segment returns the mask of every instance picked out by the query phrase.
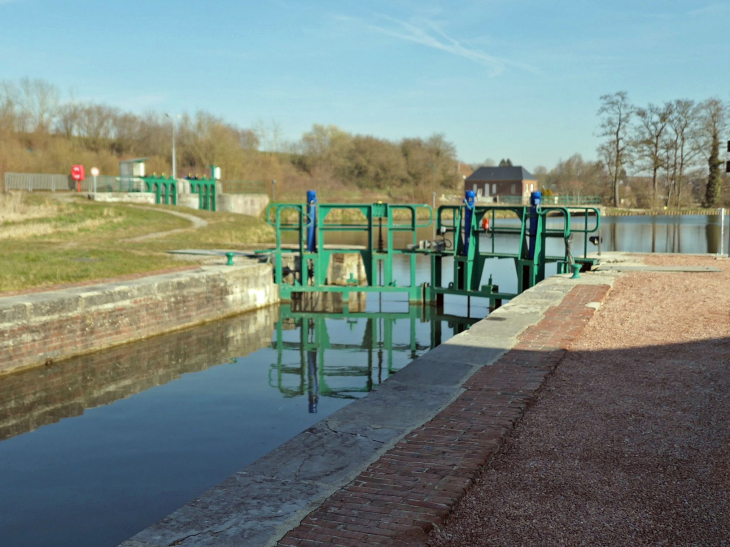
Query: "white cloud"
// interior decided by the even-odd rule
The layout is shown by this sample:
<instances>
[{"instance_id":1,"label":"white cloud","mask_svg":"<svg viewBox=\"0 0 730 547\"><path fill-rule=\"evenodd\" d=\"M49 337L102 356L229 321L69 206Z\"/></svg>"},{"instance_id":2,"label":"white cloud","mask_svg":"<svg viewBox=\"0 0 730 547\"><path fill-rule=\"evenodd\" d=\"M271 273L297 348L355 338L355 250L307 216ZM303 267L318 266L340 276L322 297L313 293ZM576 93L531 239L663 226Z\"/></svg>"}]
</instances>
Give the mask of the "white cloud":
<instances>
[{"instance_id":1,"label":"white cloud","mask_svg":"<svg viewBox=\"0 0 730 547\"><path fill-rule=\"evenodd\" d=\"M408 22L398 20L381 14L380 18L391 24L387 25L377 25L369 23L364 23L364 27L381 34L443 51L456 56L461 57L490 68L492 75L498 75L504 72L507 67L514 67L532 73L539 74L538 70L530 65L491 55L481 50L466 46L461 42L448 35L433 21L426 19ZM341 18L346 19L352 22L353 18Z\"/></svg>"},{"instance_id":2,"label":"white cloud","mask_svg":"<svg viewBox=\"0 0 730 547\"><path fill-rule=\"evenodd\" d=\"M689 14L694 16L711 15L719 15L723 14L728 11L728 5L723 3L713 3L704 6L700 8L695 9L688 12Z\"/></svg>"}]
</instances>

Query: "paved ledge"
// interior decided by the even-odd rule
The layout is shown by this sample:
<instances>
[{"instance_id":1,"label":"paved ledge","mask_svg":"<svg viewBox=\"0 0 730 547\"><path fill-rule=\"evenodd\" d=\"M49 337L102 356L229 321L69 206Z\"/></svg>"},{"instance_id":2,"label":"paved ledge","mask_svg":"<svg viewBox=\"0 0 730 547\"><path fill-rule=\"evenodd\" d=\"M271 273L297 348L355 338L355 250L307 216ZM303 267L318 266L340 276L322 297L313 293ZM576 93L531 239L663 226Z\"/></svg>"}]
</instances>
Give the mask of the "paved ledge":
<instances>
[{"instance_id":1,"label":"paved ledge","mask_svg":"<svg viewBox=\"0 0 730 547\"><path fill-rule=\"evenodd\" d=\"M561 356L561 348L574 338L605 296L616 274L584 274L579 281L556 275L524 293L483 320L408 365L374 391L328 417L159 522L124 542L122 547L202 546L321 545L352 545L366 542L391 544L415 532L419 538L448 511L478 468L495 450Z\"/></svg>"},{"instance_id":2,"label":"paved ledge","mask_svg":"<svg viewBox=\"0 0 730 547\"><path fill-rule=\"evenodd\" d=\"M273 284L270 266L239 259L239 264L232 266L205 266L195 269L92 285L88 285L0 298L0 374L99 350L262 307L278 302L278 288Z\"/></svg>"}]
</instances>

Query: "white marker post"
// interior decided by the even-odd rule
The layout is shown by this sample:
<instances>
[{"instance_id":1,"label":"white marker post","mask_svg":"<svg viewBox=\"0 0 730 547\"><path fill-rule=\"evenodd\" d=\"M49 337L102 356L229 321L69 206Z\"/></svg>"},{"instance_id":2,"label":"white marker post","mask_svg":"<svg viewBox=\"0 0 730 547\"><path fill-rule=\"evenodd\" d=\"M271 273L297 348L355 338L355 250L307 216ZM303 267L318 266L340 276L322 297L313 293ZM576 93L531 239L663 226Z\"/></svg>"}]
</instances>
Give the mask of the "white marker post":
<instances>
[{"instance_id":1,"label":"white marker post","mask_svg":"<svg viewBox=\"0 0 730 547\"><path fill-rule=\"evenodd\" d=\"M721 207L720 212L720 239L719 246L718 255L722 255L723 253L724 239L725 241L724 233L724 229L725 209ZM728 249L728 253L730 256L730 246Z\"/></svg>"},{"instance_id":2,"label":"white marker post","mask_svg":"<svg viewBox=\"0 0 730 547\"><path fill-rule=\"evenodd\" d=\"M436 237L436 222L433 222L432 235L432 245L435 245ZM433 204L432 206L432 210L434 214L436 211L436 199L437 193L433 192L432 199Z\"/></svg>"},{"instance_id":3,"label":"white marker post","mask_svg":"<svg viewBox=\"0 0 730 547\"><path fill-rule=\"evenodd\" d=\"M97 177L99 174L99 169L95 167L92 167L91 172L91 173L93 177L93 186L94 200L96 200L97 188Z\"/></svg>"}]
</instances>

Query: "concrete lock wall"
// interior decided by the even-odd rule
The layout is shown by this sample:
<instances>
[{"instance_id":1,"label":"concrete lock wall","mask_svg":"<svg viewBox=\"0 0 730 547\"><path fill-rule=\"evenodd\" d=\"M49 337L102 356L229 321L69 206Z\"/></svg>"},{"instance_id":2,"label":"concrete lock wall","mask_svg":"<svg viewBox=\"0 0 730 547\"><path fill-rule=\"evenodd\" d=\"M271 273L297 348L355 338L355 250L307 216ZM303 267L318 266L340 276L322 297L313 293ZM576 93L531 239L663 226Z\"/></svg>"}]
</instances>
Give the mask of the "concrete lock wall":
<instances>
[{"instance_id":1,"label":"concrete lock wall","mask_svg":"<svg viewBox=\"0 0 730 547\"><path fill-rule=\"evenodd\" d=\"M260 215L269 203L269 199L267 195L263 194L217 194L217 210L220 211L256 216Z\"/></svg>"},{"instance_id":2,"label":"concrete lock wall","mask_svg":"<svg viewBox=\"0 0 730 547\"><path fill-rule=\"evenodd\" d=\"M353 278L357 285L362 286L367 285L367 278L364 263L361 254L357 253L333 253L330 258L327 269L326 277L328 285L347 286ZM299 257L291 254L282 254L282 266L289 269L294 272L300 272L301 265ZM293 283L295 277L293 273L283 276L283 282L289 284Z\"/></svg>"},{"instance_id":3,"label":"concrete lock wall","mask_svg":"<svg viewBox=\"0 0 730 547\"><path fill-rule=\"evenodd\" d=\"M345 286L350 284L351 275L358 285L367 285L367 277L362 256L358 253L333 253L328 264L327 276L328 284L332 285Z\"/></svg>"},{"instance_id":4,"label":"concrete lock wall","mask_svg":"<svg viewBox=\"0 0 730 547\"><path fill-rule=\"evenodd\" d=\"M199 209L199 197L197 194L181 193L178 196L178 205L194 209Z\"/></svg>"},{"instance_id":5,"label":"concrete lock wall","mask_svg":"<svg viewBox=\"0 0 730 547\"><path fill-rule=\"evenodd\" d=\"M270 305L279 301L278 288L273 284L271 266L247 261L235 266L206 266L190 271L176 272L126 281L0 298L0 373L78 355Z\"/></svg>"}]
</instances>

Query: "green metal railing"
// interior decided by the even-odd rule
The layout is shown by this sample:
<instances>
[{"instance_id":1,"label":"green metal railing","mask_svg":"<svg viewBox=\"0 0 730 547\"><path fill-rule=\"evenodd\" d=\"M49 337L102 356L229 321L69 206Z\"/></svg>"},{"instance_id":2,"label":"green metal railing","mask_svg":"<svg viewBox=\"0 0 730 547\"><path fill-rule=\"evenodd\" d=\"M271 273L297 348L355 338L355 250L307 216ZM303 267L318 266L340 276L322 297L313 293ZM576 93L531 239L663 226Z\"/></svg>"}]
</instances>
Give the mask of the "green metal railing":
<instances>
[{"instance_id":1,"label":"green metal railing","mask_svg":"<svg viewBox=\"0 0 730 547\"><path fill-rule=\"evenodd\" d=\"M309 205L298 203L274 203L267 207L265 214L268 223L275 228L276 247L257 252L273 254L274 262L275 282L279 285L282 298L287 300L294 292L339 292L347 294L351 292L407 292L410 301L422 301L422 289L416 283L416 255L412 250L395 248L393 239L396 232L410 232L412 236L412 245L417 247L417 229L427 227L431 224L433 213L429 206L421 204L317 204L316 222L317 246L315 251L307 251L307 232L314 220L308 214ZM367 285L338 286L328 285L326 275L332 254L361 254L367 278ZM327 246L327 233L362 232L366 234L366 244L364 248L336 248ZM398 286L393 276L393 257L397 254L410 254L410 286ZM300 277L291 283L284 283L282 253L297 253L301 261ZM334 211L359 211L364 218L364 222L327 222L327 217ZM293 232L297 234L295 249L283 249L283 232ZM421 208L428 211L428 220L418 220L418 212ZM405 218L395 218L400 211L406 211Z\"/></svg>"},{"instance_id":2,"label":"green metal railing","mask_svg":"<svg viewBox=\"0 0 730 547\"><path fill-rule=\"evenodd\" d=\"M157 177L142 177L141 179L144 183L146 192L154 192L156 199L156 204L177 205L178 188L176 179ZM133 179L122 179L125 180L135 180Z\"/></svg>"},{"instance_id":3,"label":"green metal railing","mask_svg":"<svg viewBox=\"0 0 730 547\"><path fill-rule=\"evenodd\" d=\"M443 304L443 294L454 294L489 298L492 305L503 299L510 299L544 279L546 263L557 263L558 273L566 273L572 264L589 265L597 261L587 256L588 234L598 232L600 225L600 211L595 207L568 207L546 206L533 209L527 206L473 206L470 223L467 227L465 206L441 206L437 213L437 231L442 234L453 234L454 243L450 249L431 253L431 284L427 291L438 307ZM502 293L490 280L486 285L480 285L486 259L514 259L519 289L516 294ZM505 235L518 236L514 252L497 252L495 235ZM442 258L453 254L454 281L445 287L442 283ZM550 237L564 241L564 253L554 257L547 254L547 241ZM584 236L583 255L576 258L571 249L572 235L581 232ZM520 225L504 225L504 211L513 212ZM479 234L491 235L491 249L484 251ZM575 216L582 216L585 220L582 228L573 225L572 220ZM562 217L562 225L548 227L548 222L560 221ZM594 223L590 221L592 215L595 219Z\"/></svg>"},{"instance_id":4,"label":"green metal railing","mask_svg":"<svg viewBox=\"0 0 730 547\"><path fill-rule=\"evenodd\" d=\"M473 296L490 299L490 307L498 307L502 301L511 299L545 279L547 264L556 262L558 273L574 272L596 263L597 259L588 257L588 235L600 230L600 213L598 208L590 207L499 205L443 205L437 211L437 232L443 237L442 241L417 242L417 229L430 226L433 211L425 205L382 204L320 204L312 203L274 203L266 209L266 220L275 228L276 248L256 252L270 254L273 260L275 281L279 286L282 299L288 300L292 294L300 292L340 292L345 296L352 292L407 292L410 301L428 300L439 308L443 306L445 295ZM366 273L365 285L354 279L345 286L328 284L327 269L331 256L335 254L360 253ZM517 277L517 293L501 292L490 276L487 284L481 284L487 259L510 259L514 261ZM364 248L339 248L326 246L327 234L331 232L358 232L365 232L367 242ZM393 260L396 254L408 255L410 262L410 285L398 287L393 275ZM421 286L416 285L415 271L417 254L429 256L431 263L431 281ZM360 211L366 222L327 222L328 215L335 210L345 211L340 218L350 218L348 211ZM284 283L283 253L296 254L300 264L293 263L294 274ZM412 232L412 243L405 249L394 249L393 235L398 231ZM512 252L497 251L496 235L517 236ZM563 249L554 256L547 253L547 241L553 238L563 241ZM443 283L443 258L450 259L453 269L452 282ZM574 233L584 234L582 253L572 253L571 244ZM298 241L293 248L283 248L283 232L296 232ZM418 222L418 211L422 207L429 211L428 220ZM518 224L504 224L504 212L513 214ZM584 219L581 227L572 223L575 217ZM482 235L492 236L487 249ZM403 219L396 218L395 212L406 211Z\"/></svg>"},{"instance_id":5,"label":"green metal railing","mask_svg":"<svg viewBox=\"0 0 730 547\"><path fill-rule=\"evenodd\" d=\"M205 179L189 180L191 191L192 194L197 194L199 199L198 207L200 210L217 211L216 180L215 179Z\"/></svg>"}]
</instances>

